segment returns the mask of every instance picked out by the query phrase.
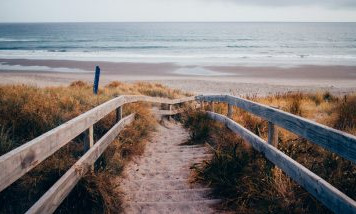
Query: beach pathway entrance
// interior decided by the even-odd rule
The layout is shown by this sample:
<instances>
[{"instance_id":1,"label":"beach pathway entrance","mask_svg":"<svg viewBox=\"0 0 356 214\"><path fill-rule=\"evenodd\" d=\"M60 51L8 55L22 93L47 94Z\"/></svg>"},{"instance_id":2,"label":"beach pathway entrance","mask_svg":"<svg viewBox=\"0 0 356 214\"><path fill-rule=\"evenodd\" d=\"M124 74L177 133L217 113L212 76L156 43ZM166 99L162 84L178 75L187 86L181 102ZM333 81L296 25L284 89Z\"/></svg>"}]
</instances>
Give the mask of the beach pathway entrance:
<instances>
[{"instance_id":1,"label":"beach pathway entrance","mask_svg":"<svg viewBox=\"0 0 356 214\"><path fill-rule=\"evenodd\" d=\"M147 145L143 156L139 157L130 164L126 169L124 174L126 174L123 180L119 182L121 188L124 192L124 213L215 213L214 209L210 207L220 201L209 197L210 189L201 186L190 182L190 168L192 164L208 159L211 155L207 147L196 145L180 145L187 141L189 137L188 132L180 124L173 121L164 120L158 127L151 140Z\"/></svg>"},{"instance_id":2,"label":"beach pathway entrance","mask_svg":"<svg viewBox=\"0 0 356 214\"><path fill-rule=\"evenodd\" d=\"M328 208L335 213L356 213L356 202L351 198L305 167L278 149L278 129L282 128L304 138L309 141L356 164L356 140L355 136L269 106L239 97L228 95L202 95L171 100L171 99L138 95L122 95L100 105L53 129L5 154L0 157L0 192L6 188L83 132L88 133L87 151L26 213L53 213L80 180L92 167L95 162L124 128L135 120L135 113L123 117L122 110L125 104L137 102L148 102L167 106L166 110L158 110L155 114L169 116L188 111L195 107L199 107L210 119L221 123L248 143L292 179ZM198 187L189 187L187 180L190 172L189 166L196 161L206 158L210 155L203 147L193 146L180 146L187 137L187 133L180 125L170 122L165 126L159 126L155 140L147 146L147 150L142 159L134 165L127 171L127 177L131 180L126 181L127 212L168 213L208 213L213 211L208 206L219 201L207 198L210 189ZM268 141L264 140L232 119L234 108L239 108L268 121ZM95 143L93 137L93 125L112 112L116 112L116 124L101 138ZM214 103L223 103L228 106L227 116L215 112ZM183 104L188 104L188 108L182 108Z\"/></svg>"}]
</instances>

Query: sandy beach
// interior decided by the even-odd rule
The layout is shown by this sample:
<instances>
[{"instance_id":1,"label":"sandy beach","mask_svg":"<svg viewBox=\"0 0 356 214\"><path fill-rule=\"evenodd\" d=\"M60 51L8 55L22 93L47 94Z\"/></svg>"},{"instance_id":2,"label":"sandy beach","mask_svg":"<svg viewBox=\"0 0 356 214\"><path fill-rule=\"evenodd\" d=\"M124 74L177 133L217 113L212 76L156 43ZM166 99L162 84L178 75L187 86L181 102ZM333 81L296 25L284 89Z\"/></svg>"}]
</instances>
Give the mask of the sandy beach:
<instances>
[{"instance_id":1,"label":"sandy beach","mask_svg":"<svg viewBox=\"0 0 356 214\"><path fill-rule=\"evenodd\" d=\"M180 89L198 94L203 93L228 93L238 95L253 95L262 96L275 93L293 91L313 92L316 91L328 91L335 94L340 95L351 93L356 91L356 66L323 66L309 65L289 67L253 67L226 65L227 66L186 65L175 63L126 63L116 62L94 61L50 60L8 59L0 59L2 66L0 69L0 84L29 84L41 87L48 86L68 85L70 83L77 80L92 82L95 65L99 65L102 71L100 82L102 86L114 80L128 82L143 81L158 82L174 88Z\"/></svg>"}]
</instances>

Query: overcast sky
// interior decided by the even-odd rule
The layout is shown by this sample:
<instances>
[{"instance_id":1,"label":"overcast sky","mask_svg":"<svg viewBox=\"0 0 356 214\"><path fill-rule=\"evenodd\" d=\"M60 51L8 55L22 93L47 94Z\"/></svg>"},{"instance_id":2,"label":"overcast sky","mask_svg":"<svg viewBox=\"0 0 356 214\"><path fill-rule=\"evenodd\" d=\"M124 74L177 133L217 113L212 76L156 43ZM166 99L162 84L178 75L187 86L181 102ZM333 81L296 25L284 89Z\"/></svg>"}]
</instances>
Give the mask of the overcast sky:
<instances>
[{"instance_id":1,"label":"overcast sky","mask_svg":"<svg viewBox=\"0 0 356 214\"><path fill-rule=\"evenodd\" d=\"M356 21L356 0L0 0L0 22L80 22L85 21L90 22L113 21Z\"/></svg>"}]
</instances>

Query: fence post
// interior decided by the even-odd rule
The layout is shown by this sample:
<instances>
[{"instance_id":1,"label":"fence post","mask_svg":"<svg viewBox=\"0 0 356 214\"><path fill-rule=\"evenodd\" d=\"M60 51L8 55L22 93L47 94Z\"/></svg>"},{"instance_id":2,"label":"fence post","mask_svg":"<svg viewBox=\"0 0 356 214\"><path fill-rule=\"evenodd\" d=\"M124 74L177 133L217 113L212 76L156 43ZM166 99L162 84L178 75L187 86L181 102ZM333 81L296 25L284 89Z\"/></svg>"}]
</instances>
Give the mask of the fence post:
<instances>
[{"instance_id":1,"label":"fence post","mask_svg":"<svg viewBox=\"0 0 356 214\"><path fill-rule=\"evenodd\" d=\"M122 107L124 106L121 106L117 108L116 111L116 123L120 121L122 118Z\"/></svg>"},{"instance_id":2,"label":"fence post","mask_svg":"<svg viewBox=\"0 0 356 214\"><path fill-rule=\"evenodd\" d=\"M96 66L95 73L94 82L93 89L93 93L97 95L98 91L99 82L100 72L100 67L98 66Z\"/></svg>"},{"instance_id":3,"label":"fence post","mask_svg":"<svg viewBox=\"0 0 356 214\"><path fill-rule=\"evenodd\" d=\"M278 143L278 129L276 125L269 121L268 122L268 144L273 145L271 146L277 147Z\"/></svg>"},{"instance_id":4,"label":"fence post","mask_svg":"<svg viewBox=\"0 0 356 214\"><path fill-rule=\"evenodd\" d=\"M211 111L214 112L215 111L214 106L214 102L211 102L211 106L209 107L211 107Z\"/></svg>"},{"instance_id":5,"label":"fence post","mask_svg":"<svg viewBox=\"0 0 356 214\"><path fill-rule=\"evenodd\" d=\"M166 110L169 110L169 113L171 114L172 110L172 105L170 104L169 103L167 107L166 105ZM169 116L167 117L169 121L170 119L171 121L172 115L167 115Z\"/></svg>"},{"instance_id":6,"label":"fence post","mask_svg":"<svg viewBox=\"0 0 356 214\"><path fill-rule=\"evenodd\" d=\"M88 130L85 131L84 142L84 152L88 151L94 144L94 140L93 135L94 135L93 130L93 125L91 125Z\"/></svg>"},{"instance_id":7,"label":"fence post","mask_svg":"<svg viewBox=\"0 0 356 214\"><path fill-rule=\"evenodd\" d=\"M92 124L89 128L89 146L90 148L93 147L94 143L94 133L93 126Z\"/></svg>"},{"instance_id":8,"label":"fence post","mask_svg":"<svg viewBox=\"0 0 356 214\"><path fill-rule=\"evenodd\" d=\"M85 131L84 142L84 155L92 146L93 148L94 142L94 134L93 125L91 125L88 130ZM94 166L95 165L91 166L91 171L94 171Z\"/></svg>"},{"instance_id":9,"label":"fence post","mask_svg":"<svg viewBox=\"0 0 356 214\"><path fill-rule=\"evenodd\" d=\"M233 106L229 104L228 105L228 112L227 116L228 118L232 118L233 112Z\"/></svg>"}]
</instances>

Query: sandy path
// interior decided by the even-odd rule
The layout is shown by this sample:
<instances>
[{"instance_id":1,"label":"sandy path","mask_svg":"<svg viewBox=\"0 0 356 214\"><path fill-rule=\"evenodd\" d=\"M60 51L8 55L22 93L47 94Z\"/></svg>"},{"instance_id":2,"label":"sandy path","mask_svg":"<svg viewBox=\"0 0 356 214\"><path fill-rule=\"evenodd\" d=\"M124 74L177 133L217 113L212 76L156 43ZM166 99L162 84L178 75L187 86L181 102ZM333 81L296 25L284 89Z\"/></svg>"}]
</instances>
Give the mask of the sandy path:
<instances>
[{"instance_id":1,"label":"sandy path","mask_svg":"<svg viewBox=\"0 0 356 214\"><path fill-rule=\"evenodd\" d=\"M220 201L208 197L210 190L196 184L189 184L190 171L189 167L193 164L207 158L211 155L205 147L201 146L180 146L180 144L186 141L189 137L187 132L181 125L174 122L165 121L164 126L159 125L153 137L151 142L147 144L145 152L141 157L133 161L125 170L125 176L120 185L124 193L124 213L214 213L214 209L210 206Z\"/></svg>"}]
</instances>

